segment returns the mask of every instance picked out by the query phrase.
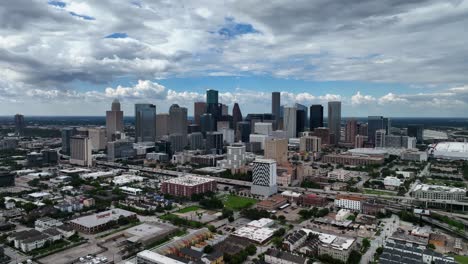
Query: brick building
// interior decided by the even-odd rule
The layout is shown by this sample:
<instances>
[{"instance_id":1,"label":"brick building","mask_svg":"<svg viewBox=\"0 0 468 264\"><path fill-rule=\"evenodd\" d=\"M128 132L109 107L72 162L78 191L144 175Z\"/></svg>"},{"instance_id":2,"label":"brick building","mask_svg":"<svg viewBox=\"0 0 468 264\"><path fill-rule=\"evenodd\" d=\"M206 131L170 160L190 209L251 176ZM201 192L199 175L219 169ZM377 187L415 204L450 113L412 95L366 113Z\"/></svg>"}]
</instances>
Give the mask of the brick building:
<instances>
[{"instance_id":1,"label":"brick building","mask_svg":"<svg viewBox=\"0 0 468 264\"><path fill-rule=\"evenodd\" d=\"M162 193L177 196L191 197L194 194L199 194L208 192L212 192L216 191L217 186L215 180L207 178L190 175L180 177L171 179L163 182L161 187Z\"/></svg>"}]
</instances>

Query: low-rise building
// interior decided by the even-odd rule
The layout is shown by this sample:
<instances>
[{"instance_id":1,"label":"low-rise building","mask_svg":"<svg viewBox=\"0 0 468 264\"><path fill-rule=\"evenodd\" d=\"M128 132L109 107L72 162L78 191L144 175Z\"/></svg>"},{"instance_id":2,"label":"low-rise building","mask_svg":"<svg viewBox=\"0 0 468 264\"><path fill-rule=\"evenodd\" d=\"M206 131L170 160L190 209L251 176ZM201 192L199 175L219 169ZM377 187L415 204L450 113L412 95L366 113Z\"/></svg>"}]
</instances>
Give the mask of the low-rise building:
<instances>
[{"instance_id":1,"label":"low-rise building","mask_svg":"<svg viewBox=\"0 0 468 264\"><path fill-rule=\"evenodd\" d=\"M345 195L337 195L334 203L336 207L340 208L349 209L351 210L360 212L362 208L362 202L366 199L362 197L361 197Z\"/></svg>"},{"instance_id":2,"label":"low-rise building","mask_svg":"<svg viewBox=\"0 0 468 264\"><path fill-rule=\"evenodd\" d=\"M309 248L304 251L308 252L317 250L316 251L318 255L327 255L333 258L341 261L346 263L348 259L351 252L352 251L357 248L357 244L356 239L352 238L345 237L319 232L308 229L302 229L308 234L313 234L318 236L319 243L314 246L318 247L315 249Z\"/></svg>"},{"instance_id":3,"label":"low-rise building","mask_svg":"<svg viewBox=\"0 0 468 264\"><path fill-rule=\"evenodd\" d=\"M80 232L91 234L96 233L103 231L107 229L114 224L120 217L131 218L136 219L136 214L132 212L118 208L114 208L114 209L86 216L80 217L70 221L70 225L76 230Z\"/></svg>"},{"instance_id":4,"label":"low-rise building","mask_svg":"<svg viewBox=\"0 0 468 264\"><path fill-rule=\"evenodd\" d=\"M384 184L385 188L391 190L395 190L399 188L402 183L400 179L396 177L390 176L388 176L384 178Z\"/></svg>"},{"instance_id":5,"label":"low-rise building","mask_svg":"<svg viewBox=\"0 0 468 264\"><path fill-rule=\"evenodd\" d=\"M263 200L256 204L256 206L258 209L270 211L275 210L284 205L288 203L288 198L284 197L280 195L275 195Z\"/></svg>"},{"instance_id":6,"label":"low-rise building","mask_svg":"<svg viewBox=\"0 0 468 264\"><path fill-rule=\"evenodd\" d=\"M290 253L285 251L281 251L276 249L268 249L268 250L265 254L265 261L266 263L275 264L303 264L307 263L307 259L301 256Z\"/></svg>"},{"instance_id":7,"label":"low-rise building","mask_svg":"<svg viewBox=\"0 0 468 264\"><path fill-rule=\"evenodd\" d=\"M466 188L460 188L444 186L423 184L416 185L411 193L411 197L418 198L436 200L463 200L466 196L466 192L467 192Z\"/></svg>"},{"instance_id":8,"label":"low-rise building","mask_svg":"<svg viewBox=\"0 0 468 264\"><path fill-rule=\"evenodd\" d=\"M385 245L383 252L380 256L379 263L386 264L403 264L426 263L451 264L456 263L453 257L450 257L425 248L426 247L408 243L405 241L397 241L392 239L388 239Z\"/></svg>"},{"instance_id":9,"label":"low-rise building","mask_svg":"<svg viewBox=\"0 0 468 264\"><path fill-rule=\"evenodd\" d=\"M180 177L171 179L163 182L161 188L162 193L177 196L190 197L194 194L199 194L209 192L215 192L217 184L215 180L208 178L190 175Z\"/></svg>"},{"instance_id":10,"label":"low-rise building","mask_svg":"<svg viewBox=\"0 0 468 264\"><path fill-rule=\"evenodd\" d=\"M346 154L329 154L323 156L322 161L325 163L332 163L344 165L368 165L377 164L379 165L384 163L385 158L383 157L361 156Z\"/></svg>"},{"instance_id":11,"label":"low-rise building","mask_svg":"<svg viewBox=\"0 0 468 264\"><path fill-rule=\"evenodd\" d=\"M35 229L31 229L17 232L9 236L7 239L8 242L13 242L14 247L23 251L24 252L29 252L35 249L44 247L47 243L51 243L62 239L62 235L57 229L53 228L49 228L42 231L39 231Z\"/></svg>"},{"instance_id":12,"label":"low-rise building","mask_svg":"<svg viewBox=\"0 0 468 264\"><path fill-rule=\"evenodd\" d=\"M338 169L328 172L328 179L331 180L346 182L352 179L357 178L361 176L361 174L360 172L347 170L341 169Z\"/></svg>"}]
</instances>

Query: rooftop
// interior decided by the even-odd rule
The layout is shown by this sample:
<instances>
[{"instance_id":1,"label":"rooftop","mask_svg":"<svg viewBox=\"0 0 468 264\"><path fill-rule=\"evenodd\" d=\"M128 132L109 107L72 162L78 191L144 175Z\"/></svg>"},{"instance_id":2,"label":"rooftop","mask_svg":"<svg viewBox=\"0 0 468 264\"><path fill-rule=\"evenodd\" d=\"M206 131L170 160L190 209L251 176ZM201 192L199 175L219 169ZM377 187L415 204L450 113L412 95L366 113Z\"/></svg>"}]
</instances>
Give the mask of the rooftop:
<instances>
[{"instance_id":1,"label":"rooftop","mask_svg":"<svg viewBox=\"0 0 468 264\"><path fill-rule=\"evenodd\" d=\"M448 192L452 193L457 192L466 192L466 188L461 188L445 186L438 185L418 184L418 186L417 184L413 190L414 191L424 191L443 192Z\"/></svg>"},{"instance_id":2,"label":"rooftop","mask_svg":"<svg viewBox=\"0 0 468 264\"><path fill-rule=\"evenodd\" d=\"M70 221L71 222L85 227L90 228L104 224L108 223L110 221L114 220L118 220L119 216L128 217L134 215L135 215L135 213L121 209L116 208L111 210L106 211L96 214L81 217Z\"/></svg>"},{"instance_id":3,"label":"rooftop","mask_svg":"<svg viewBox=\"0 0 468 264\"><path fill-rule=\"evenodd\" d=\"M181 177L170 179L164 182L170 183L183 185L188 186L193 186L197 185L214 181L213 179L202 177L191 175L186 175Z\"/></svg>"}]
</instances>

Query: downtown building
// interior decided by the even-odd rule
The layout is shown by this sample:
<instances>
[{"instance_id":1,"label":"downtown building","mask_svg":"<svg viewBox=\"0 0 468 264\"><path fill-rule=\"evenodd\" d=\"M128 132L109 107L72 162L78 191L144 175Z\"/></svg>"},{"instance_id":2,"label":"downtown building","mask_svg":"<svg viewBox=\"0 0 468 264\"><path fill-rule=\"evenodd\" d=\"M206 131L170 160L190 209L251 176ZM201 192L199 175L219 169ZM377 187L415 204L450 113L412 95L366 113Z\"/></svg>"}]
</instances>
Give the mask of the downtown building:
<instances>
[{"instance_id":1,"label":"downtown building","mask_svg":"<svg viewBox=\"0 0 468 264\"><path fill-rule=\"evenodd\" d=\"M114 141L115 139L115 134L118 132L123 133L124 131L123 111L121 111L121 107L120 103L118 99L115 99L112 103L110 111L106 111L106 135L107 141Z\"/></svg>"},{"instance_id":2,"label":"downtown building","mask_svg":"<svg viewBox=\"0 0 468 264\"><path fill-rule=\"evenodd\" d=\"M300 146L299 148L301 152L319 152L321 151L321 147L322 141L321 143L321 138L313 136L305 136L300 138Z\"/></svg>"},{"instance_id":3,"label":"downtown building","mask_svg":"<svg viewBox=\"0 0 468 264\"><path fill-rule=\"evenodd\" d=\"M237 170L245 166L246 160L246 149L244 144L242 144L236 143L238 144L233 144L227 147L226 159L217 162L217 166L222 168L234 170Z\"/></svg>"},{"instance_id":4,"label":"downtown building","mask_svg":"<svg viewBox=\"0 0 468 264\"><path fill-rule=\"evenodd\" d=\"M81 166L88 166L88 167L92 166L92 147L91 142L88 137L87 137L79 135L71 137L70 142L70 164L78 165Z\"/></svg>"},{"instance_id":5,"label":"downtown building","mask_svg":"<svg viewBox=\"0 0 468 264\"><path fill-rule=\"evenodd\" d=\"M156 106L152 104L135 104L135 142L156 142Z\"/></svg>"},{"instance_id":6,"label":"downtown building","mask_svg":"<svg viewBox=\"0 0 468 264\"><path fill-rule=\"evenodd\" d=\"M341 136L341 102L339 101L330 101L332 102L328 102L328 127L330 130L330 134L332 134L333 135L330 144L337 144L340 142Z\"/></svg>"},{"instance_id":7,"label":"downtown building","mask_svg":"<svg viewBox=\"0 0 468 264\"><path fill-rule=\"evenodd\" d=\"M194 194L201 194L209 192L215 192L217 187L216 181L212 179L190 175L184 176L175 178L162 182L161 189L162 193L180 197L190 197Z\"/></svg>"},{"instance_id":8,"label":"downtown building","mask_svg":"<svg viewBox=\"0 0 468 264\"><path fill-rule=\"evenodd\" d=\"M252 178L252 182L251 193L257 195L267 197L277 193L277 174L276 170L277 168L277 164L275 160L269 159L256 159L253 163Z\"/></svg>"}]
</instances>

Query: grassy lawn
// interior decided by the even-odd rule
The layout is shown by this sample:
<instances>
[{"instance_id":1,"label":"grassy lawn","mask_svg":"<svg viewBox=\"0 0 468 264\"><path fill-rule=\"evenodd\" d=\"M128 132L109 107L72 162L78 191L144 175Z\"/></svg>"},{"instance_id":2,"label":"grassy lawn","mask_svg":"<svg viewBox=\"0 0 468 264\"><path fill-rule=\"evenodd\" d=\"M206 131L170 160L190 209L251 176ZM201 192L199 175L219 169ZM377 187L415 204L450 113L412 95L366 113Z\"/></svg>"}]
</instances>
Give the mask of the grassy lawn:
<instances>
[{"instance_id":1,"label":"grassy lawn","mask_svg":"<svg viewBox=\"0 0 468 264\"><path fill-rule=\"evenodd\" d=\"M200 207L198 206L190 206L183 208L177 211L177 213L187 213L192 211L196 211L200 209Z\"/></svg>"},{"instance_id":2,"label":"grassy lawn","mask_svg":"<svg viewBox=\"0 0 468 264\"><path fill-rule=\"evenodd\" d=\"M456 255L454 257L456 262L460 264L468 264L468 256L464 256Z\"/></svg>"},{"instance_id":3,"label":"grassy lawn","mask_svg":"<svg viewBox=\"0 0 468 264\"><path fill-rule=\"evenodd\" d=\"M258 202L256 200L252 198L242 197L234 195L229 195L227 196L222 198L224 205L229 208L235 210L240 210L251 206Z\"/></svg>"},{"instance_id":4,"label":"grassy lawn","mask_svg":"<svg viewBox=\"0 0 468 264\"><path fill-rule=\"evenodd\" d=\"M368 189L364 189L364 193L367 194L384 195L388 195L395 196L396 194L397 193L381 190L376 190Z\"/></svg>"}]
</instances>

